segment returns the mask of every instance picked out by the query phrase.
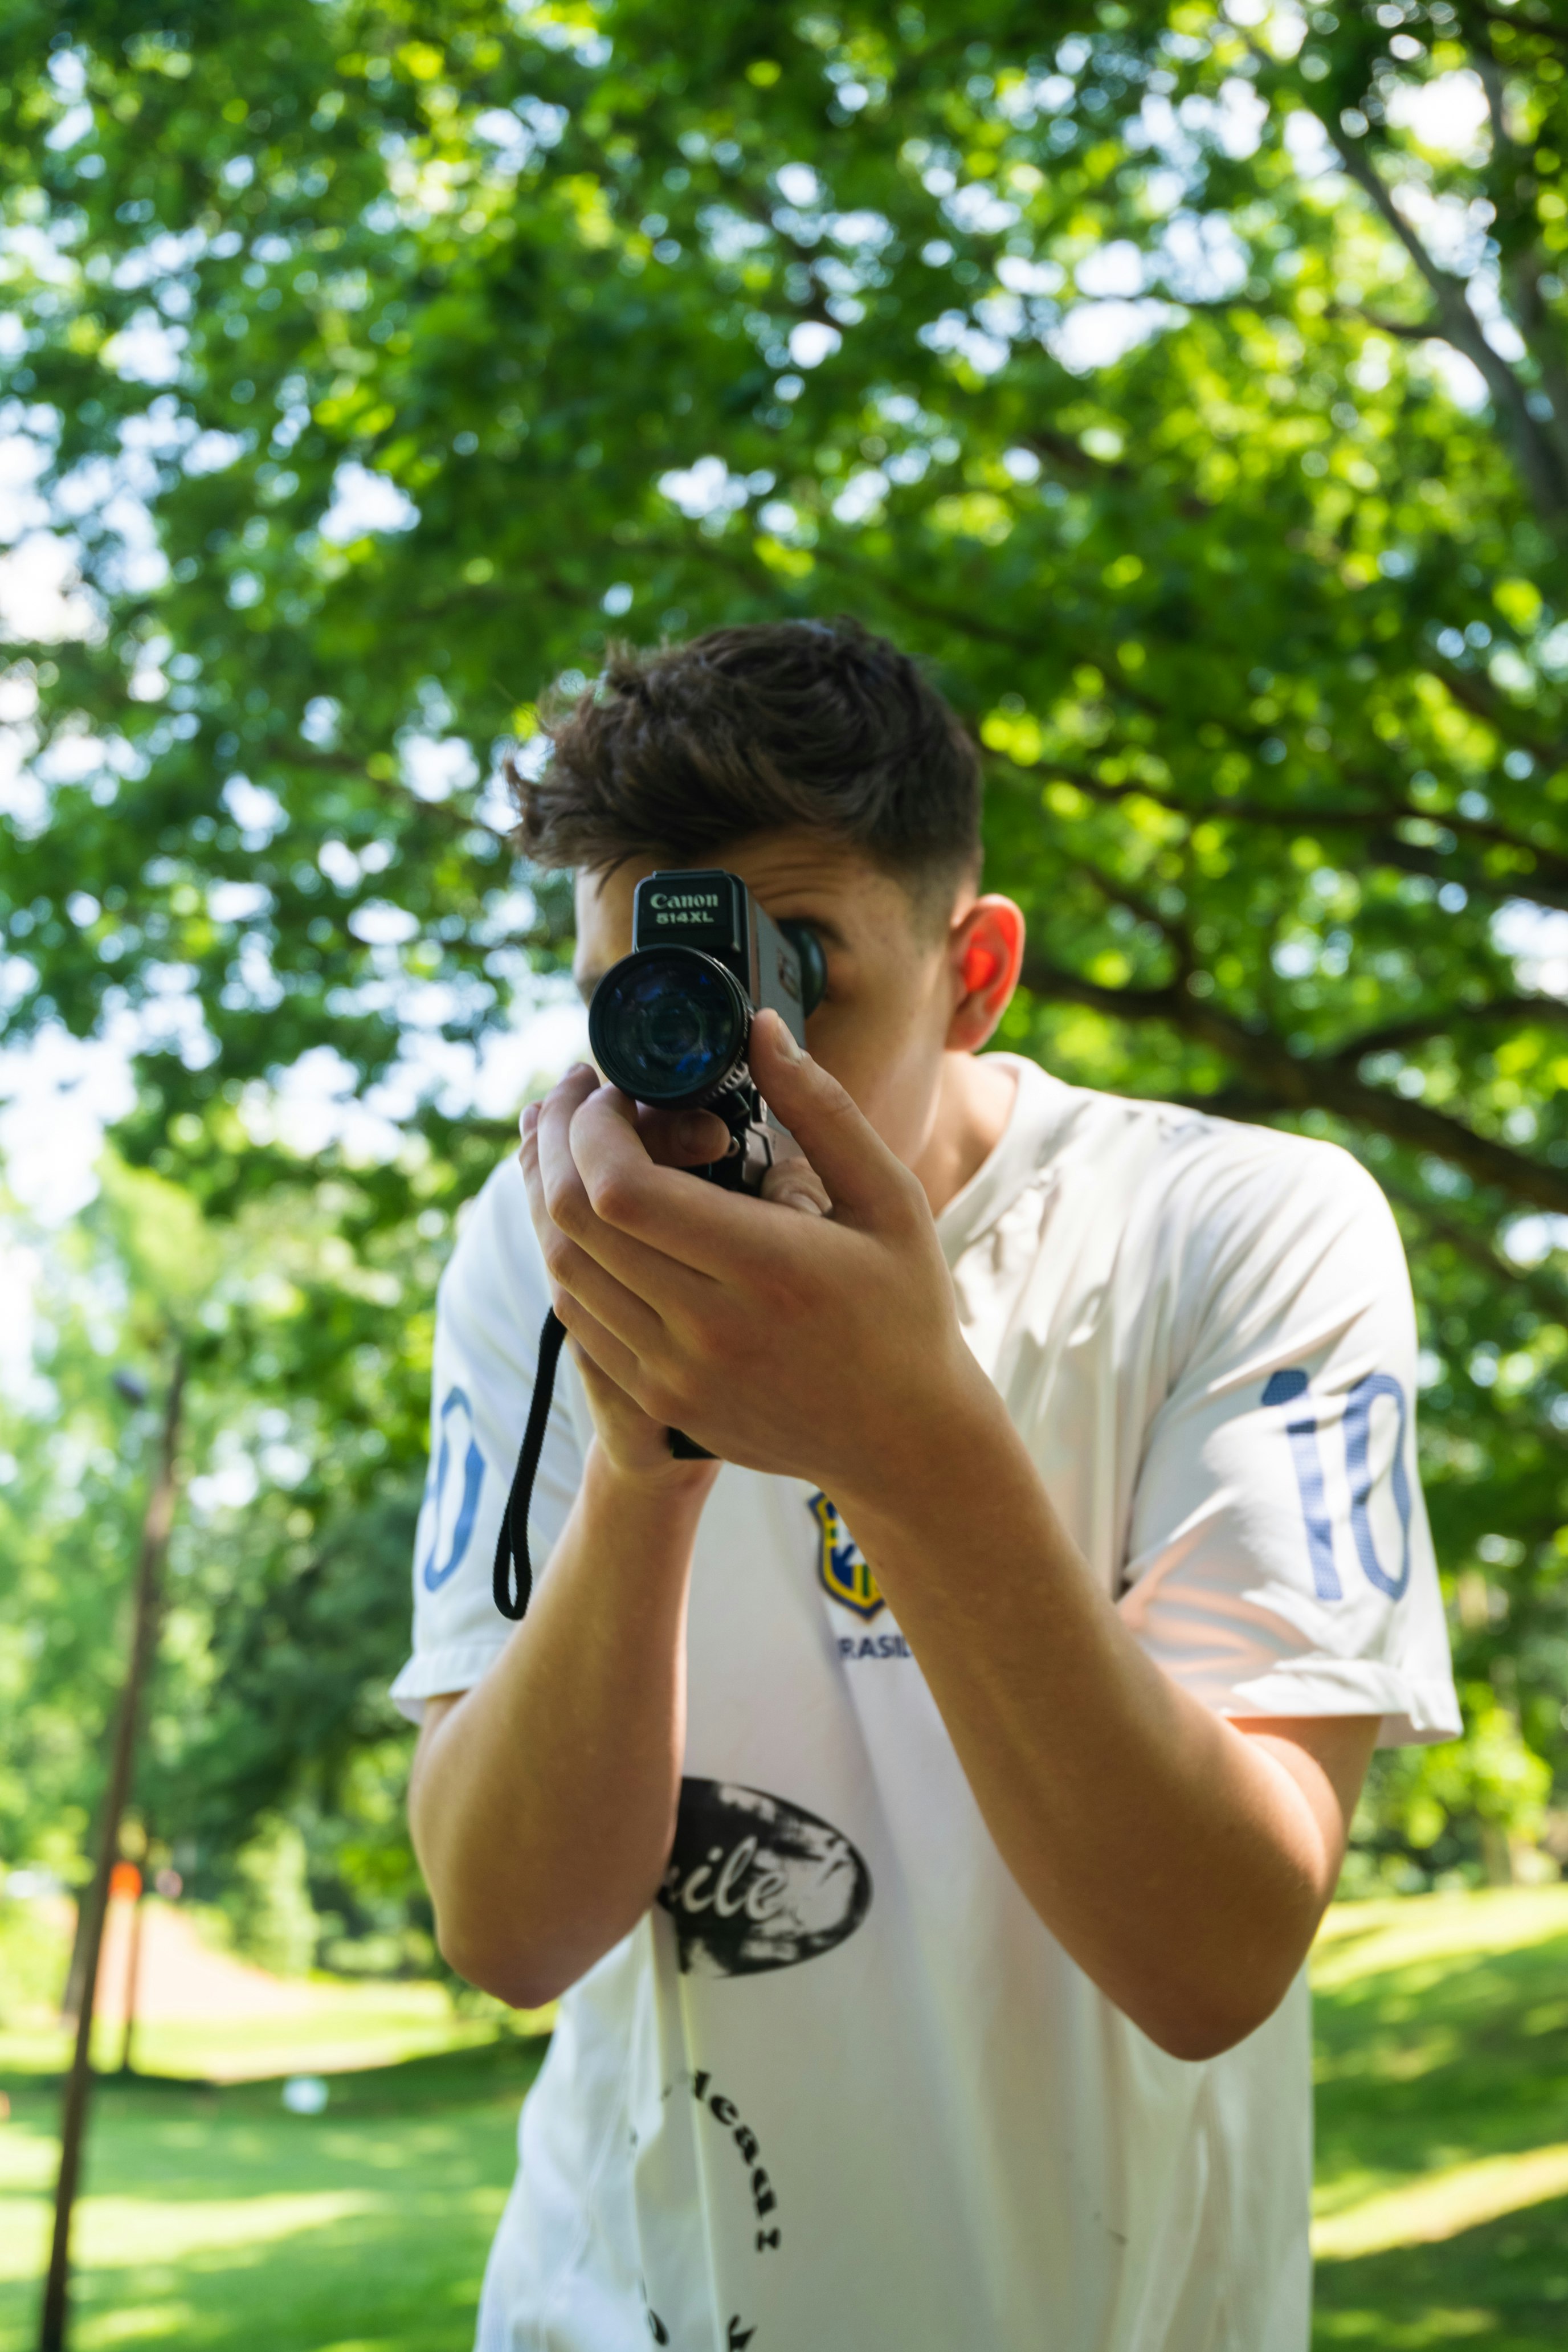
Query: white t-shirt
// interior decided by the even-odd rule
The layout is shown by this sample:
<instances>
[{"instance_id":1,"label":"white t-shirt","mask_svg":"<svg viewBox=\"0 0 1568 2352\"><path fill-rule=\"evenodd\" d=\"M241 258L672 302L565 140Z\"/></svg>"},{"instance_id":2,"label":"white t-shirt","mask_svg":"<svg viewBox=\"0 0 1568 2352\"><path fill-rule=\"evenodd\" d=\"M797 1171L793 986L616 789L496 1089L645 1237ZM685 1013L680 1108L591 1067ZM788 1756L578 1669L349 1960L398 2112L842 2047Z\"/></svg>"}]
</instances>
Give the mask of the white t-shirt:
<instances>
[{"instance_id":1,"label":"white t-shirt","mask_svg":"<svg viewBox=\"0 0 1568 2352\"><path fill-rule=\"evenodd\" d=\"M1037 1918L997 1855L922 1675L831 1503L798 1482L723 1467L700 1522L690 1596L688 1773L666 1889L639 1926L570 1991L520 2130L521 2169L493 2249L479 2319L479 2352L1304 2352L1309 2333L1310 2091L1305 1977L1258 2032L1210 2063L1171 2059L1100 1993ZM1371 1177L1336 1147L1067 1087L1012 1059L1018 1096L998 1148L937 1221L967 1339L1024 1434L1064 1521L1147 1654L1209 1707L1232 1717L1382 1714L1384 1742L1443 1739L1458 1729L1440 1595L1414 1459L1415 1318L1394 1222ZM473 1684L510 1637L490 1600L491 1554L526 1415L547 1294L519 1169L509 1160L481 1194L442 1283L436 1346L432 1471L415 1559L416 1652L395 1688L404 1706ZM591 1431L581 1383L564 1358L531 1519L536 1569L563 1525ZM950 1563L985 1612L986 1560Z\"/></svg>"}]
</instances>

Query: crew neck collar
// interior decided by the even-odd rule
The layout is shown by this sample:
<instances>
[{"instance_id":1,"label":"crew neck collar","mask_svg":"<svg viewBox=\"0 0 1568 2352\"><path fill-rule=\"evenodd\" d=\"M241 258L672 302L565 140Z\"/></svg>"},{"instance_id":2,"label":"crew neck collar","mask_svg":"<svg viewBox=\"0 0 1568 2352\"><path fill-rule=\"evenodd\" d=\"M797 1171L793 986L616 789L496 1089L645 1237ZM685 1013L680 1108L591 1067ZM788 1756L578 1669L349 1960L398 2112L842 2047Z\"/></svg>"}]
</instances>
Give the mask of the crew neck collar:
<instances>
[{"instance_id":1,"label":"crew neck collar","mask_svg":"<svg viewBox=\"0 0 1568 2352\"><path fill-rule=\"evenodd\" d=\"M951 1266L993 1225L1038 1171L1069 1108L1075 1090L1047 1074L1038 1065L1019 1055L997 1053L985 1059L1006 1069L1016 1081L1014 1100L1003 1133L981 1166L940 1213L935 1222L944 1255Z\"/></svg>"}]
</instances>

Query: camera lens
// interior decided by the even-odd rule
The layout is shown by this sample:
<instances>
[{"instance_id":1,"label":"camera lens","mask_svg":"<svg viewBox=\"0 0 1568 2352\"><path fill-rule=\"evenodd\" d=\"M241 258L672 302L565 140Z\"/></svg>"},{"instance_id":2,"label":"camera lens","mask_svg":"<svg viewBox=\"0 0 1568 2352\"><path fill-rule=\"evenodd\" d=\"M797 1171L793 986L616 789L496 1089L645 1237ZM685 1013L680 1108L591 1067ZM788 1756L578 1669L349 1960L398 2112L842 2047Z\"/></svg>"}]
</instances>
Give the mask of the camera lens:
<instances>
[{"instance_id":1,"label":"camera lens","mask_svg":"<svg viewBox=\"0 0 1568 2352\"><path fill-rule=\"evenodd\" d=\"M637 951L611 969L595 989L589 1013L590 1038L595 1059L608 1079L638 1100L663 1105L701 1101L715 1092L743 1057L751 1013L742 989L726 967L696 949L672 945Z\"/></svg>"}]
</instances>

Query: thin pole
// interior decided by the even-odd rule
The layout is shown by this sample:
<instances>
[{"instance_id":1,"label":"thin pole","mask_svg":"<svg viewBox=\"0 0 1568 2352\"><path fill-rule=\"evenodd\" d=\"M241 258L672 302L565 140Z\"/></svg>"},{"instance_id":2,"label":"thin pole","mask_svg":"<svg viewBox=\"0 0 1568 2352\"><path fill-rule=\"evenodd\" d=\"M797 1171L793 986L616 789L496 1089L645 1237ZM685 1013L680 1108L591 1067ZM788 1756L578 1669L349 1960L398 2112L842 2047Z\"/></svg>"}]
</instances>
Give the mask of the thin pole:
<instances>
[{"instance_id":1,"label":"thin pole","mask_svg":"<svg viewBox=\"0 0 1568 2352\"><path fill-rule=\"evenodd\" d=\"M74 2028L79 2014L81 2001L82 1970L89 1907L85 1903L79 1906L70 1959L60 2005L60 2023ZM100 1820L94 1819L90 1835L95 1841L101 1826Z\"/></svg>"},{"instance_id":2,"label":"thin pole","mask_svg":"<svg viewBox=\"0 0 1568 2352\"><path fill-rule=\"evenodd\" d=\"M144 1514L134 1585L131 1654L117 1712L100 1822L100 1843L89 1890L82 1957L82 1981L74 2053L62 2104L60 2158L50 2259L41 2314L39 2352L66 2352L70 2233L91 2083L90 2046L98 1974L113 1863L117 1855L121 1820L130 1793L141 1703L156 1644L159 1585L173 1522L177 1491L177 1454L185 1371L184 1354L175 1358L165 1403L156 1471Z\"/></svg>"},{"instance_id":3,"label":"thin pole","mask_svg":"<svg viewBox=\"0 0 1568 2352\"><path fill-rule=\"evenodd\" d=\"M121 2075L133 2072L132 2057L146 1892L144 1880L138 1887L129 1925L127 1961L125 1981L123 2029L120 2069Z\"/></svg>"}]
</instances>

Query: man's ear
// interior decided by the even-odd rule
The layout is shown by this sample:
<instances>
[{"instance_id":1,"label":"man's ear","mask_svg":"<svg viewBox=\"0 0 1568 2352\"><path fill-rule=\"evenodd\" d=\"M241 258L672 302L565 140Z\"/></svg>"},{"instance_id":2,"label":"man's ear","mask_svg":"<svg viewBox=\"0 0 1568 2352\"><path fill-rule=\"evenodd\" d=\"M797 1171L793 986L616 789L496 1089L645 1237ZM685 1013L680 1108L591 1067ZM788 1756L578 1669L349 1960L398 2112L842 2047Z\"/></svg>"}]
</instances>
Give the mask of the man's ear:
<instances>
[{"instance_id":1,"label":"man's ear","mask_svg":"<svg viewBox=\"0 0 1568 2352\"><path fill-rule=\"evenodd\" d=\"M993 893L977 898L956 919L950 932L948 956L953 991L953 1012L944 1044L949 1050L973 1052L985 1044L994 1033L1018 983L1026 940L1025 917L1016 903Z\"/></svg>"}]
</instances>

